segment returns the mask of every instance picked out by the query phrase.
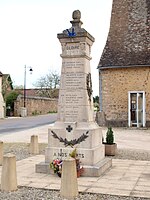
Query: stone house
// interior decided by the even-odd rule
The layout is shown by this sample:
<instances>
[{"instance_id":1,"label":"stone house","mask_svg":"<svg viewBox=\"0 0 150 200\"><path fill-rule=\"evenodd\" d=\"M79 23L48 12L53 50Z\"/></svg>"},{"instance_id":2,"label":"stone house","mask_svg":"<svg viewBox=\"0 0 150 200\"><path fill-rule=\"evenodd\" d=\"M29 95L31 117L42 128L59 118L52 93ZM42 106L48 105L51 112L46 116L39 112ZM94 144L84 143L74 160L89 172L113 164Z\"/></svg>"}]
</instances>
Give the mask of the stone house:
<instances>
[{"instance_id":1,"label":"stone house","mask_svg":"<svg viewBox=\"0 0 150 200\"><path fill-rule=\"evenodd\" d=\"M112 11L109 34L108 35L107 41L98 66L99 74L99 84L100 106L100 111L98 114L98 121L99 125L114 126L145 127L145 126L150 127L150 1L144 0L113 0Z\"/></svg>"},{"instance_id":2,"label":"stone house","mask_svg":"<svg viewBox=\"0 0 150 200\"><path fill-rule=\"evenodd\" d=\"M5 100L6 95L11 91L13 90L13 84L10 74L3 74L2 79L2 93Z\"/></svg>"}]
</instances>

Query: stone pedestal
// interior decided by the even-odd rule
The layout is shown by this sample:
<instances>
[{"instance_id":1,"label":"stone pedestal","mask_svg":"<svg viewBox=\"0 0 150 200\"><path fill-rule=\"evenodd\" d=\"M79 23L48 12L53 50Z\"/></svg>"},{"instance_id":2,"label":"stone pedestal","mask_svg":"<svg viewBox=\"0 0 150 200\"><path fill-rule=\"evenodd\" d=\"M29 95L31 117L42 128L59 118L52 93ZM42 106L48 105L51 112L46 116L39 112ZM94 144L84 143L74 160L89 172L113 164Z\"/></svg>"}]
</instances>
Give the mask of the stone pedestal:
<instances>
[{"instance_id":1,"label":"stone pedestal","mask_svg":"<svg viewBox=\"0 0 150 200\"><path fill-rule=\"evenodd\" d=\"M39 154L39 150L38 137L37 135L32 135L31 138L29 149L29 153L37 155L35 154Z\"/></svg>"},{"instance_id":2,"label":"stone pedestal","mask_svg":"<svg viewBox=\"0 0 150 200\"><path fill-rule=\"evenodd\" d=\"M63 161L62 171L61 182L61 186L60 193L61 197L68 199L73 199L78 196L78 190L77 175L76 164L75 159L71 158L67 159Z\"/></svg>"},{"instance_id":3,"label":"stone pedestal","mask_svg":"<svg viewBox=\"0 0 150 200\"><path fill-rule=\"evenodd\" d=\"M3 141L0 141L0 167L2 165L3 161Z\"/></svg>"},{"instance_id":4,"label":"stone pedestal","mask_svg":"<svg viewBox=\"0 0 150 200\"><path fill-rule=\"evenodd\" d=\"M1 190L4 191L8 191L6 192L13 191L17 190L17 182L16 165L16 159L15 155L11 154L6 154L5 156L4 154L3 161L2 171L1 178Z\"/></svg>"},{"instance_id":5,"label":"stone pedestal","mask_svg":"<svg viewBox=\"0 0 150 200\"><path fill-rule=\"evenodd\" d=\"M108 169L111 165L111 160L108 162L104 155L104 146L102 143L102 133L101 129L94 121L93 101L92 90L92 84L90 67L90 63L91 57L90 58L91 47L94 41L94 39L85 29L81 28L82 23L80 20L81 14L78 10L73 12L73 21L71 21L72 27L64 31L60 34L58 34L58 38L61 44L62 48L62 65L60 87L59 91L58 114L58 118L54 125L48 132L48 146L46 150L45 163L38 164L35 171L40 172L47 171L47 167L50 162L57 158L65 159L73 149L66 145L66 146L56 138L54 138L52 133L56 134L58 138L61 138L69 143L71 141L79 141L73 146L77 148L78 157L81 161L83 165L86 176L99 176L103 169ZM80 139L88 132L88 138L81 142Z\"/></svg>"},{"instance_id":6,"label":"stone pedestal","mask_svg":"<svg viewBox=\"0 0 150 200\"><path fill-rule=\"evenodd\" d=\"M23 117L27 117L27 108L25 107L20 107L20 116Z\"/></svg>"}]
</instances>

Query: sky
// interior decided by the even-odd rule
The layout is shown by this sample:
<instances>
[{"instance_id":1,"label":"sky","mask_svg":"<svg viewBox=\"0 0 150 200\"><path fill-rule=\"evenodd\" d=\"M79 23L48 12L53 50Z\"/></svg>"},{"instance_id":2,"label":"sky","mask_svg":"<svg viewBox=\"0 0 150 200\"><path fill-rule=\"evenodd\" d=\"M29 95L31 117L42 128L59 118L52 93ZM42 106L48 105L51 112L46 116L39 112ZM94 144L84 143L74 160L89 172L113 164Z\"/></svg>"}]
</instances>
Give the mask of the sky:
<instances>
[{"instance_id":1,"label":"sky","mask_svg":"<svg viewBox=\"0 0 150 200\"><path fill-rule=\"evenodd\" d=\"M61 68L62 60L60 56L61 52L61 46L57 38L57 34L71 27L72 14L74 10L80 10L81 14L81 20L83 23L82 27L87 31L95 38L95 42L92 47L91 54L92 59L90 64L91 66L92 81L93 87L93 96L99 95L99 80L97 67L106 42L108 34L110 22L112 4L112 0L73 0L75 1L67 0L0 0L0 71L5 74L9 73L14 85L24 85L24 66L26 65L27 72L26 79L26 88L34 87L33 84L42 76L44 76L51 71L61 74ZM32 67L33 71L32 75L28 72L29 67Z\"/></svg>"}]
</instances>

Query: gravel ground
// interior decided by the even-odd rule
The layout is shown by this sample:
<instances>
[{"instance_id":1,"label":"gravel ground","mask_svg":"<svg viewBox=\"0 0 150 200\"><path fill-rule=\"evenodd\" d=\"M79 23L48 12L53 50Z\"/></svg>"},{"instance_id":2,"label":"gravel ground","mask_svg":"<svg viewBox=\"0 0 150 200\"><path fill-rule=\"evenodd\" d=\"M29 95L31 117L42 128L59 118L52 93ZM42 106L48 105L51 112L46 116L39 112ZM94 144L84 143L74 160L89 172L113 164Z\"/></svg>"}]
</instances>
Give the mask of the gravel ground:
<instances>
[{"instance_id":1,"label":"gravel ground","mask_svg":"<svg viewBox=\"0 0 150 200\"><path fill-rule=\"evenodd\" d=\"M60 197L60 195L59 191L40 189L31 188L23 187L18 187L18 190L14 192L1 192L0 190L0 200L64 200L64 199ZM21 143L5 143L4 146L4 153L12 153L16 155L16 159L19 160L32 156L28 151L29 147L29 144ZM112 158L117 159L123 159L142 160L149 160L150 162L150 151L133 150L125 149L118 149L118 151L117 155ZM139 198L133 197L129 197L117 196L101 194L93 194L85 193L87 194L80 193L76 200L145 200L150 198L145 198L137 197ZM44 154L45 150L46 144L40 144L40 154Z\"/></svg>"},{"instance_id":2,"label":"gravel ground","mask_svg":"<svg viewBox=\"0 0 150 200\"><path fill-rule=\"evenodd\" d=\"M16 159L17 161L20 160L24 159L30 156L31 156L33 155L29 153L29 144L27 143L4 143L4 154L7 153L14 153L12 154L16 155ZM44 154L45 153L45 149L47 145L45 144L39 144L40 154Z\"/></svg>"},{"instance_id":3,"label":"gravel ground","mask_svg":"<svg viewBox=\"0 0 150 200\"><path fill-rule=\"evenodd\" d=\"M65 199L60 197L60 195L58 191L50 190L38 189L22 187L17 190L18 191L7 193L5 192L1 193L0 191L0 199L3 200L65 200ZM88 193L84 194L80 193L76 200L148 200L145 198L127 197L126 197L120 196L122 197L117 196L101 194L90 194Z\"/></svg>"},{"instance_id":4,"label":"gravel ground","mask_svg":"<svg viewBox=\"0 0 150 200\"><path fill-rule=\"evenodd\" d=\"M145 160L150 161L150 151L135 150L127 149L118 149L117 154L118 155L111 157L114 159L122 159L139 160ZM12 153L16 155L16 160L19 160L27 158L27 157L32 156L28 151L29 147L29 144L25 143L4 143L4 153ZM40 154L45 154L45 149L47 145L48 144L39 144L40 152Z\"/></svg>"}]
</instances>

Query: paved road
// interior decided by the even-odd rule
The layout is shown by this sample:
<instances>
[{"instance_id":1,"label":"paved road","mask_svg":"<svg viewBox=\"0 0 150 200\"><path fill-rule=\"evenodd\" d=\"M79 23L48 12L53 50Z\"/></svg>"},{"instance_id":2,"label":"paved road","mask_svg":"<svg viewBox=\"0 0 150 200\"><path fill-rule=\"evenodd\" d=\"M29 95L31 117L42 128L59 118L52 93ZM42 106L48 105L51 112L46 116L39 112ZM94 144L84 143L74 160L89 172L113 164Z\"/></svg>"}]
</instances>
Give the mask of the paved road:
<instances>
[{"instance_id":1,"label":"paved road","mask_svg":"<svg viewBox=\"0 0 150 200\"><path fill-rule=\"evenodd\" d=\"M8 118L1 120L0 121L0 134L7 133L9 132L10 133L15 131L16 132L23 130L30 129L32 128L41 126L54 123L56 121L57 115L58 114L49 114L47 115L42 115L29 117L21 118Z\"/></svg>"},{"instance_id":2,"label":"paved road","mask_svg":"<svg viewBox=\"0 0 150 200\"><path fill-rule=\"evenodd\" d=\"M49 115L39 116L33 117L10 119L0 120L0 139L4 142L25 142L29 143L31 135L35 134L39 136L39 142L42 143L47 143L48 141L48 129L54 124L52 124L56 119L57 115L56 114L53 114ZM138 129L118 128L113 128L115 138L115 142L117 143L118 148L129 149L143 150L150 151L150 129L144 129L146 130ZM102 127L102 131L104 138L107 131L107 127Z\"/></svg>"}]
</instances>

